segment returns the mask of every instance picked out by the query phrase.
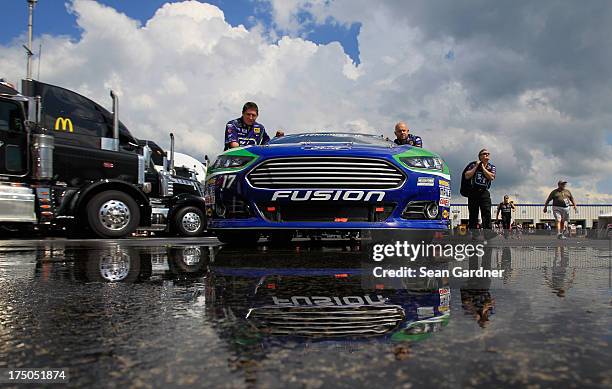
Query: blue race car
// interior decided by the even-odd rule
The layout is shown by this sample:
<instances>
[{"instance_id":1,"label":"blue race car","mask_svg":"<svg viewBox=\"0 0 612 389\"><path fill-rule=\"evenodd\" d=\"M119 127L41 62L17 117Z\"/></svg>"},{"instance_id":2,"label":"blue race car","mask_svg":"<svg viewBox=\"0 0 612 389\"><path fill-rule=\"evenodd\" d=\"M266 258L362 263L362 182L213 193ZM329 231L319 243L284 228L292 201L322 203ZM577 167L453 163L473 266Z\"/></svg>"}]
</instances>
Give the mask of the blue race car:
<instances>
[{"instance_id":1,"label":"blue race car","mask_svg":"<svg viewBox=\"0 0 612 389\"><path fill-rule=\"evenodd\" d=\"M296 231L332 231L388 229L447 230L449 225L450 199L450 173L447 165L439 156L427 150L407 145L399 146L378 136L341 133L305 133L276 138L267 145L231 149L221 154L209 169L206 181L205 198L210 229L224 242L247 243L257 241L262 232L271 238L290 239Z\"/></svg>"}]
</instances>

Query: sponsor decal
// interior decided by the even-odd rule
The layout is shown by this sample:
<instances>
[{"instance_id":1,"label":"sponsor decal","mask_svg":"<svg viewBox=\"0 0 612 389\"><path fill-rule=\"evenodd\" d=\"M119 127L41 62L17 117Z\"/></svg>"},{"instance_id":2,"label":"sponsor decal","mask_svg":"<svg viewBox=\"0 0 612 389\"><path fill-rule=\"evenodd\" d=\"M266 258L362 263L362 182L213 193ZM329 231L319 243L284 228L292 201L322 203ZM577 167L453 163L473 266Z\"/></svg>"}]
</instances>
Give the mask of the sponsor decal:
<instances>
[{"instance_id":1,"label":"sponsor decal","mask_svg":"<svg viewBox=\"0 0 612 389\"><path fill-rule=\"evenodd\" d=\"M444 180L439 180L439 185L442 186L448 186L446 187L450 186L449 182Z\"/></svg>"},{"instance_id":2,"label":"sponsor decal","mask_svg":"<svg viewBox=\"0 0 612 389\"><path fill-rule=\"evenodd\" d=\"M68 132L72 133L73 131L73 125L71 119L68 118L58 117L55 122L54 127L55 130L60 130L60 126L62 131L64 131L68 130Z\"/></svg>"},{"instance_id":3,"label":"sponsor decal","mask_svg":"<svg viewBox=\"0 0 612 389\"><path fill-rule=\"evenodd\" d=\"M450 200L451 195L451 191L449 187L440 187L440 197L443 198L449 198Z\"/></svg>"},{"instance_id":4,"label":"sponsor decal","mask_svg":"<svg viewBox=\"0 0 612 389\"><path fill-rule=\"evenodd\" d=\"M441 186L439 187L440 191L440 196L439 205L442 206L446 207L450 207L451 192L450 187L446 186ZM444 218L448 218L448 214L445 216L443 215Z\"/></svg>"},{"instance_id":5,"label":"sponsor decal","mask_svg":"<svg viewBox=\"0 0 612 389\"><path fill-rule=\"evenodd\" d=\"M271 297L275 305L286 306L327 306L340 305L338 306L347 305L380 305L386 303L387 299L380 295L372 296L367 295L363 296L352 296L338 297L316 296L294 296L290 298L279 298L275 296Z\"/></svg>"},{"instance_id":6,"label":"sponsor decal","mask_svg":"<svg viewBox=\"0 0 612 389\"><path fill-rule=\"evenodd\" d=\"M449 214L447 210L445 209L442 213L442 218L444 219L448 219Z\"/></svg>"},{"instance_id":7,"label":"sponsor decal","mask_svg":"<svg viewBox=\"0 0 612 389\"><path fill-rule=\"evenodd\" d=\"M260 132L260 128L258 127L254 127L254 129L253 129L255 134L259 134Z\"/></svg>"},{"instance_id":8,"label":"sponsor decal","mask_svg":"<svg viewBox=\"0 0 612 389\"><path fill-rule=\"evenodd\" d=\"M274 192L272 195L271 201L275 201L281 199L287 199L291 201L370 201L381 202L385 196L386 192L380 191L342 190L280 190Z\"/></svg>"},{"instance_id":9,"label":"sponsor decal","mask_svg":"<svg viewBox=\"0 0 612 389\"><path fill-rule=\"evenodd\" d=\"M433 177L418 177L417 184L417 186L434 186L435 178Z\"/></svg>"},{"instance_id":10,"label":"sponsor decal","mask_svg":"<svg viewBox=\"0 0 612 389\"><path fill-rule=\"evenodd\" d=\"M426 306L422 307L417 307L417 317L420 318L425 318L432 317L435 315L433 306Z\"/></svg>"}]
</instances>

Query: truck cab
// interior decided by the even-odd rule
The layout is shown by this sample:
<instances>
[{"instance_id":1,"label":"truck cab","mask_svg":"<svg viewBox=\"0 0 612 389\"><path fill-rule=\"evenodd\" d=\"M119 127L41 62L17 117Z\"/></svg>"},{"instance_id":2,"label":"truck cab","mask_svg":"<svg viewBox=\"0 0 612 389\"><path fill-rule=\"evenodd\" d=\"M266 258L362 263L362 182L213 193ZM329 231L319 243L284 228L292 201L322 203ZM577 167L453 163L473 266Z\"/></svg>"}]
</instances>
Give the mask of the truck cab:
<instances>
[{"instance_id":1,"label":"truck cab","mask_svg":"<svg viewBox=\"0 0 612 389\"><path fill-rule=\"evenodd\" d=\"M205 225L201 184L195 179L177 176L172 169L171 161L163 171L155 170L150 147L141 144L118 119L118 97L111 92L113 100L113 114L88 98L66 89L32 80L23 80L22 94L4 87L0 94L0 225L22 226L26 224L55 225L70 222L80 228L86 228L99 237L114 238L128 236L138 228L158 231L175 232L181 235L192 236L201 234Z\"/></svg>"}]
</instances>

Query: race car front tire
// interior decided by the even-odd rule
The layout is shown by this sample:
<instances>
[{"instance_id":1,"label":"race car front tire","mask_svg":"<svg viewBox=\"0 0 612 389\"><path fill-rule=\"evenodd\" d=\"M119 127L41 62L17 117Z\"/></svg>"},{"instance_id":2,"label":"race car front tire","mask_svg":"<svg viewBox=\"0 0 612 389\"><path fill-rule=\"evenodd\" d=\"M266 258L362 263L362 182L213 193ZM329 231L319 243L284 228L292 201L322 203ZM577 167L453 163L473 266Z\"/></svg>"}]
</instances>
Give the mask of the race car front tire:
<instances>
[{"instance_id":1,"label":"race car front tire","mask_svg":"<svg viewBox=\"0 0 612 389\"><path fill-rule=\"evenodd\" d=\"M268 241L269 241L271 245L275 245L279 246L288 245L292 240L294 236L294 231L279 231L275 232L272 232L268 234Z\"/></svg>"},{"instance_id":2,"label":"race car front tire","mask_svg":"<svg viewBox=\"0 0 612 389\"><path fill-rule=\"evenodd\" d=\"M219 241L226 244L234 246L252 246L256 245L260 237L260 233L255 231L217 231L216 235Z\"/></svg>"}]
</instances>

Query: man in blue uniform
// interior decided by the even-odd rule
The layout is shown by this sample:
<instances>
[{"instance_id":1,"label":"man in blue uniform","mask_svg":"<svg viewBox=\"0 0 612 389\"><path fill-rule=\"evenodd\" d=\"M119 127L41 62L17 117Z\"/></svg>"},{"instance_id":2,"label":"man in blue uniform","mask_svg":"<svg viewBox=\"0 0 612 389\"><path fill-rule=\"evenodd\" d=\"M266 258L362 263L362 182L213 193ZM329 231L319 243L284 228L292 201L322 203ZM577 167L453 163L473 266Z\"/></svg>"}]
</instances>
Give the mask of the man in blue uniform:
<instances>
[{"instance_id":1,"label":"man in blue uniform","mask_svg":"<svg viewBox=\"0 0 612 389\"><path fill-rule=\"evenodd\" d=\"M396 136L394 143L398 145L411 145L417 147L422 147L422 141L421 137L409 133L410 131L406 124L403 122L398 122L395 126L395 130L394 132Z\"/></svg>"},{"instance_id":2,"label":"man in blue uniform","mask_svg":"<svg viewBox=\"0 0 612 389\"><path fill-rule=\"evenodd\" d=\"M267 144L270 140L270 139L265 130L264 126L256 122L258 115L258 106L253 102L248 102L244 104L241 117L230 121L227 123L225 131L225 151L231 148L240 147L251 145L260 145Z\"/></svg>"},{"instance_id":3,"label":"man in blue uniform","mask_svg":"<svg viewBox=\"0 0 612 389\"><path fill-rule=\"evenodd\" d=\"M483 229L491 229L491 199L489 191L490 186L496 175L496 167L490 161L490 154L487 149L482 149L478 155L479 161L471 162L464 170L463 174L466 180L470 180L470 188L468 198L469 221L468 228L472 229L476 229L478 221L479 211L481 215L482 221L481 225Z\"/></svg>"}]
</instances>

